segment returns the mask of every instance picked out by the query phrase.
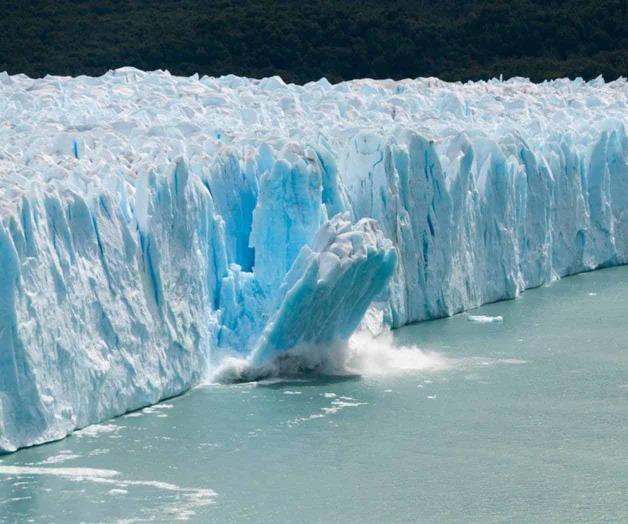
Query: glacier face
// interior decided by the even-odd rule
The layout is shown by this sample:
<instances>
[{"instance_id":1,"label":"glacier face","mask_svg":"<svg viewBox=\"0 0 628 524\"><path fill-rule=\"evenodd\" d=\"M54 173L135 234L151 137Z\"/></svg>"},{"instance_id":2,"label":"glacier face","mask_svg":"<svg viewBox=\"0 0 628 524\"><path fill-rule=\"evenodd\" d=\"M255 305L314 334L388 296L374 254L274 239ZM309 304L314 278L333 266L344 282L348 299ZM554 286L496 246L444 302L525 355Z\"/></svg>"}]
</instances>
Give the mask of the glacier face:
<instances>
[{"instance_id":1,"label":"glacier face","mask_svg":"<svg viewBox=\"0 0 628 524\"><path fill-rule=\"evenodd\" d=\"M0 451L62 438L72 430L185 391L231 358L246 363L241 379L270 371L289 355L298 356L299 365L316 367L322 358L332 358L358 325L375 330L455 313L488 302L517 296L521 291L566 275L628 261L628 83L622 79L611 83L562 80L536 85L522 79L456 84L430 79L391 81L361 80L332 85L324 80L302 86L286 85L278 78L184 78L123 68L98 78L27 77L1 74L0 179Z\"/></svg>"}]
</instances>

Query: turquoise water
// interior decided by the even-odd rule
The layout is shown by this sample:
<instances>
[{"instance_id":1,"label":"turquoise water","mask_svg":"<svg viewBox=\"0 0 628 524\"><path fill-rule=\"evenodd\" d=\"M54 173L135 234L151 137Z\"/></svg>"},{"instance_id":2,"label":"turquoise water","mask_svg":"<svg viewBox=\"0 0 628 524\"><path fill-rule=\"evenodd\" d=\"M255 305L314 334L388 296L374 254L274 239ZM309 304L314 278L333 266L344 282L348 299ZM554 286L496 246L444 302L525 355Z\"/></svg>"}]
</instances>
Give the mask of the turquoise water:
<instances>
[{"instance_id":1,"label":"turquoise water","mask_svg":"<svg viewBox=\"0 0 628 524\"><path fill-rule=\"evenodd\" d=\"M628 522L628 266L573 277L541 289L528 291L518 300L485 306L471 315L502 316L504 322L476 323L464 315L403 328L395 333L395 346L415 344L436 354L418 354L427 368L383 373L360 378L307 378L299 381L203 387L161 405L108 422L59 442L0 457L0 522L171 522L178 518L194 522L238 523L257 522L348 523L446 522Z\"/></svg>"}]
</instances>

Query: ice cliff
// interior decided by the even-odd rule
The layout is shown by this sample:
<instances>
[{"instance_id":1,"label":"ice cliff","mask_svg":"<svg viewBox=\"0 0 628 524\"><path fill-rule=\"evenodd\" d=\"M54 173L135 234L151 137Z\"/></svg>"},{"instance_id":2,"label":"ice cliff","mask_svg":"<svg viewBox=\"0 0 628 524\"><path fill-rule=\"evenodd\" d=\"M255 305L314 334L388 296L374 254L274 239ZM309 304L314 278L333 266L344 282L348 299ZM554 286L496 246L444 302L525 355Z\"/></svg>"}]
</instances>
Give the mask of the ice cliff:
<instances>
[{"instance_id":1,"label":"ice cliff","mask_svg":"<svg viewBox=\"0 0 628 524\"><path fill-rule=\"evenodd\" d=\"M298 366L314 367L331 358L359 326L374 330L452 314L488 302L517 296L521 291L569 274L628 262L628 85L625 79L609 83L560 80L536 85L524 79L455 84L429 79L394 81L362 80L333 85L323 80L303 86L286 85L278 78L182 78L124 68L97 78L0 76L0 451L61 438L72 430L183 392L232 359L245 363L238 373L244 378L279 369L294 355Z\"/></svg>"}]
</instances>

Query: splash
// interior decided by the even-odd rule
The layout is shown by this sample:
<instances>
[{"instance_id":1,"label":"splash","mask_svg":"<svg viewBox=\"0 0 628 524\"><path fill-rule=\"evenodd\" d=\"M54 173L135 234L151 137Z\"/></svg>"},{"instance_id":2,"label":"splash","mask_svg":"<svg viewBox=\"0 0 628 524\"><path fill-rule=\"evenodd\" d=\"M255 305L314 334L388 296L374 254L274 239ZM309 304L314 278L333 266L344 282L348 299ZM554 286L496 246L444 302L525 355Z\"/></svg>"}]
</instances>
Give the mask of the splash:
<instances>
[{"instance_id":1,"label":"splash","mask_svg":"<svg viewBox=\"0 0 628 524\"><path fill-rule=\"evenodd\" d=\"M208 383L226 383L256 381L279 377L292 377L306 374L332 376L373 376L418 371L440 371L448 369L453 366L454 360L436 352L423 350L415 345L405 346L395 345L392 333L388 331L376 336L366 331L360 331L352 336L348 341L322 345L301 345L287 352L282 353L260 366L252 358L229 355L222 357L218 365L210 371Z\"/></svg>"},{"instance_id":2,"label":"splash","mask_svg":"<svg viewBox=\"0 0 628 524\"><path fill-rule=\"evenodd\" d=\"M363 331L352 336L349 342L348 358L344 368L350 372L364 376L382 375L413 371L441 371L451 368L455 363L454 359L446 357L437 352L424 350L415 345L396 345L391 332L387 331L376 337L367 332Z\"/></svg>"}]
</instances>

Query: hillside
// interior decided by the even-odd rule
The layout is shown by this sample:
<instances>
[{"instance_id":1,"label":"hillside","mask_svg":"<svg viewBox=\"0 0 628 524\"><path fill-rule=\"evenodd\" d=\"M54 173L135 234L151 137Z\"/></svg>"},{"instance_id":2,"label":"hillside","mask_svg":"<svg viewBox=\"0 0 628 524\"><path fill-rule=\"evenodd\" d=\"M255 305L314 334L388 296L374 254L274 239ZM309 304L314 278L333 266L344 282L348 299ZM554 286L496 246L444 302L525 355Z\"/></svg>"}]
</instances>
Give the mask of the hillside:
<instances>
[{"instance_id":1,"label":"hillside","mask_svg":"<svg viewBox=\"0 0 628 524\"><path fill-rule=\"evenodd\" d=\"M132 65L145 70L166 69L181 76L197 73L212 75L233 74L256 77L280 74L285 80L302 83L325 76L332 81L362 77L387 78L434 76L449 80L479 79L495 76L526 76L536 81L547 78L583 76L588 79L603 74L608 81L628 73L628 16L626 0L533 0L488 2L477 0L394 0L385 2L370 0L239 0L37 0L20 2L2 0L0 27L0 70L40 77L48 73L64 75L98 75L121 65Z\"/></svg>"}]
</instances>

